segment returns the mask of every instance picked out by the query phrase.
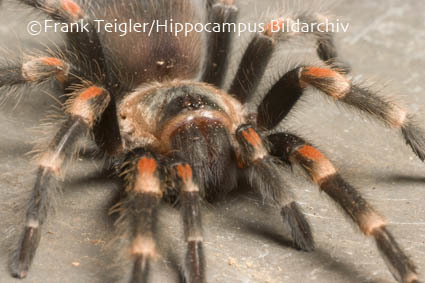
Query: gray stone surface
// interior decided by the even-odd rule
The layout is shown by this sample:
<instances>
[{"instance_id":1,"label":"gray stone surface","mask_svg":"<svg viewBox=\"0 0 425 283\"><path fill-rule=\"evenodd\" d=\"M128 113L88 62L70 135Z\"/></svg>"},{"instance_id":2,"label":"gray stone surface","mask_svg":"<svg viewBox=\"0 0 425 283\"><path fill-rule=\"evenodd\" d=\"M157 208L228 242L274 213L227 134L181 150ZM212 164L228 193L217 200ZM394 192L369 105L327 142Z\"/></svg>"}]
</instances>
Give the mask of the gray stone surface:
<instances>
[{"instance_id":1,"label":"gray stone surface","mask_svg":"<svg viewBox=\"0 0 425 283\"><path fill-rule=\"evenodd\" d=\"M203 220L208 271L208 282L381 282L394 282L372 240L363 237L332 203L313 186L305 181L297 181L296 194L313 227L317 245L316 251L311 253L300 252L292 248L289 236L282 226L278 212L266 207L253 194L236 194L219 203L204 205ZM322 98L320 94L311 92L307 95L284 125L317 144L335 163L345 178L357 187L370 202L386 217L395 236L423 273L425 266L425 184L424 166L404 144L399 134ZM114 282L125 275L126 263L114 260L113 227L107 215L107 207L118 187L113 181L99 174L99 161L78 159L72 165L55 213L50 217L43 231L43 238L29 276L24 282ZM336 34L342 57L352 64L354 76L358 79L372 78L379 85L387 85L384 91L403 103L409 111L416 114L421 125L425 122L424 68L425 62L425 1L378 0L374 1L360 0L354 1L340 0L330 10L332 14L350 24L349 32ZM31 143L44 135L33 131L51 105L57 105L56 101L43 91L30 91L26 88L9 92L9 97L0 108L0 228L1 237L0 268L0 282L18 282L8 276L6 251L16 236L16 224L20 223L22 213L14 208L21 198L25 198L34 181L34 167L26 153L31 150ZM164 205L160 215L160 223L162 254L153 269L152 282L177 282L183 248L180 218L177 210ZM0 10L0 44L15 53L31 48L39 48L51 35L33 38L26 33L26 23L36 18L36 14L6 3ZM266 8L282 1L239 1L245 19L253 19ZM274 62L277 69L286 62L282 59ZM240 49L234 48L235 57L240 56ZM309 57L298 52L299 58Z\"/></svg>"}]
</instances>

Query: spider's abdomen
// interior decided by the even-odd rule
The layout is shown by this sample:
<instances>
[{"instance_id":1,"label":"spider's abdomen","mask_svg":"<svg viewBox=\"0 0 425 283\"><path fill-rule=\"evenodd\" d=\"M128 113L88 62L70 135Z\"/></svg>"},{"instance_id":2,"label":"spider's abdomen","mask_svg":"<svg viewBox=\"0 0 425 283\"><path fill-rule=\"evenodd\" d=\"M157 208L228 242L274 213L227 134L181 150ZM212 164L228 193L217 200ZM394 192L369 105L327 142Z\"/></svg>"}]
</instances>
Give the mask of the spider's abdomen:
<instances>
[{"instance_id":1,"label":"spider's abdomen","mask_svg":"<svg viewBox=\"0 0 425 283\"><path fill-rule=\"evenodd\" d=\"M204 48L201 32L191 32L186 35L182 33L176 33L174 29L176 23L201 23L203 18L203 10L199 6L199 1L185 0L144 0L140 1L118 0L104 1L104 8L99 9L96 14L96 18L102 19L106 22L128 24L121 28L126 30L125 37L122 32L103 32L102 36L109 65L115 66L116 70L121 80L130 83L129 89L146 82L179 79L194 79L199 71ZM140 23L141 27L136 30L129 30L133 23Z\"/></svg>"}]
</instances>

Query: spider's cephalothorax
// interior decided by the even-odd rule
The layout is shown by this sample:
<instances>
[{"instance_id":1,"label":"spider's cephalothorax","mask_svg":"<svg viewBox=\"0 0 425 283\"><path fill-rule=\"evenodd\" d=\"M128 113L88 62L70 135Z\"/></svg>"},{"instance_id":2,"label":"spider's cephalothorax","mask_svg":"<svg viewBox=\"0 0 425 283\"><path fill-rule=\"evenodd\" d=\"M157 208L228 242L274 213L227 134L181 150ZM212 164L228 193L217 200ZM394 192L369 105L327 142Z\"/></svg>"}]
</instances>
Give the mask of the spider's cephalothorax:
<instances>
[{"instance_id":1,"label":"spider's cephalothorax","mask_svg":"<svg viewBox=\"0 0 425 283\"><path fill-rule=\"evenodd\" d=\"M114 209L121 214L118 221L125 230L133 265L131 282L147 282L150 261L155 255L155 219L158 203L171 191L178 193L184 226L184 236L187 243L186 282L200 283L206 281L199 202L202 198L210 200L236 187L239 180L243 180L260 193L265 200L279 209L283 221L290 228L293 239L298 248L307 251L315 249L309 224L292 195L290 185L285 182L288 166L300 165L316 184L338 204L366 236L374 237L377 246L395 279L400 282L418 282L416 268L391 235L385 221L354 187L344 181L330 161L314 147L293 134L273 131L291 110L307 88L314 88L333 99L360 110L401 132L406 142L422 161L425 157L425 135L423 130L414 125L414 118L396 104L352 82L348 76L349 68L339 60L330 34L314 30L308 35L315 40L320 64L294 66L279 78L263 97L254 114L248 113L247 106L252 100L276 46L301 34L295 33L275 35L274 31L296 18L309 23L324 21L324 16L306 13L271 22L264 30L254 34L245 51L229 89L222 90L232 33L226 30L204 34L193 32L186 36L179 36L160 30L153 33L131 33L123 37L115 33L98 32L94 20L148 22L156 20L160 23L172 19L176 22L196 23L203 20L204 9L208 22L219 23L236 23L238 11L232 0L202 1L178 0L132 1L130 6L127 0L100 1L105 5L77 3L72 0L18 0L42 11L55 20L64 23L74 23L84 19L88 25L86 30L65 33L67 45L58 54L35 57L23 57L22 61L0 67L0 87L26 83L41 83L52 77L63 84L70 97L63 108L68 118L39 157L37 176L27 211L25 227L10 266L12 275L19 278L26 276L38 245L56 180L62 175L65 162L71 158L79 137L92 133L100 149L119 164L117 175L124 180L123 199Z\"/></svg>"},{"instance_id":2,"label":"spider's cephalothorax","mask_svg":"<svg viewBox=\"0 0 425 283\"><path fill-rule=\"evenodd\" d=\"M125 151L139 147L150 148L156 152L181 158L193 166L200 183L201 196L211 199L219 190L230 190L236 186L236 171L237 165L234 152L235 141L231 133L235 131L238 125L242 125L245 120L243 108L239 102L227 94L207 84L190 81L176 81L152 85L137 90L123 99L118 110L119 122Z\"/></svg>"}]
</instances>

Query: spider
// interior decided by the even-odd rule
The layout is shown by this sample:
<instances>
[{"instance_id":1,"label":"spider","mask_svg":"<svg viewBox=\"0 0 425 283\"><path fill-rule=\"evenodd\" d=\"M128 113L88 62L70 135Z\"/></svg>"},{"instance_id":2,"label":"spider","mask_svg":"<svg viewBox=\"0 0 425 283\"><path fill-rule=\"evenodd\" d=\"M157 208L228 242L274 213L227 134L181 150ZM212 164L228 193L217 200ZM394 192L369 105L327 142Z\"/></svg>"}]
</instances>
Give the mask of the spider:
<instances>
[{"instance_id":1,"label":"spider","mask_svg":"<svg viewBox=\"0 0 425 283\"><path fill-rule=\"evenodd\" d=\"M283 222L289 226L294 243L300 250L313 251L314 242L309 223L291 192L291 186L286 180L291 166L300 166L320 189L336 202L365 235L374 238L378 249L395 279L400 282L419 282L415 266L394 239L383 218L361 195L358 190L343 179L334 166L318 149L295 134L273 131L292 109L308 88L312 88L333 99L359 110L401 132L406 142L421 160L425 159L424 142L425 132L415 125L414 117L393 102L352 81L349 67L338 58L331 34L311 31L317 43L316 53L323 63L316 65L297 65L281 76L264 95L256 110L252 112L249 106L277 46L293 37L304 35L274 33L294 19L282 18L268 24L262 32L255 33L247 46L229 89L223 89L230 50L232 33L225 31L205 34L191 33L184 37L162 32L149 36L145 33L132 34L122 37L113 33L97 33L93 19L144 21L173 19L177 22L200 22L204 11L209 22L236 23L238 11L233 0L209 0L201 4L196 1L183 0L131 1L103 1L102 5L90 5L67 0L48 1L38 0L18 0L23 3L41 11L60 23L73 23L83 20L89 23L87 30L65 33L67 44L59 53L37 56L24 56L21 61L14 61L0 67L0 86L10 86L27 83L39 84L51 79L63 85L63 90L68 96L63 108L67 118L51 141L39 156L36 180L27 209L25 226L10 265L12 277L26 278L40 240L42 226L46 219L52 196L68 161L74 156L79 138L91 134L100 149L108 155L118 176L123 179L122 200L112 209L119 214L117 224L128 241L129 255L133 262L131 282L147 282L151 263L156 254L155 228L158 206L162 199L178 199L182 216L186 249L185 274L187 282L206 282L200 201L204 199L210 201L233 190L243 181L260 193L267 202L280 210ZM302 14L293 16L306 23L323 22L324 17L314 14Z\"/></svg>"}]
</instances>

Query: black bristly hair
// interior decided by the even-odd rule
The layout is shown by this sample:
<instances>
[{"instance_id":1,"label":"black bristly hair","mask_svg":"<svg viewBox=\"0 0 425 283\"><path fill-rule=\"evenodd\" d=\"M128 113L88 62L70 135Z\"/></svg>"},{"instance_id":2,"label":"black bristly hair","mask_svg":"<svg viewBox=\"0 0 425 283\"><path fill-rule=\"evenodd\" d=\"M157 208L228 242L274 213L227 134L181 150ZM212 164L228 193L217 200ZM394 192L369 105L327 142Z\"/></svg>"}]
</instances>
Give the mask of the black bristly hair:
<instances>
[{"instance_id":1,"label":"black bristly hair","mask_svg":"<svg viewBox=\"0 0 425 283\"><path fill-rule=\"evenodd\" d=\"M73 23L82 19L88 23L88 29L81 32L70 32L65 35L66 46L56 55L23 57L0 66L0 88L28 83L35 85L54 79L62 84L69 97L63 106L66 120L39 157L36 182L28 205L24 229L10 263L11 275L18 278L26 277L36 253L41 234L58 182L65 174L65 165L76 152L79 139L91 134L102 152L120 165L116 166L117 176L123 180L122 198L112 211L119 213L117 225L127 240L127 255L132 260L131 282L148 282L151 263L157 256L157 220L161 201L168 196L177 196L180 206L186 248L185 265L185 280L190 283L201 283L207 280L207 261L204 256L201 200L212 201L236 188L242 179L281 215L283 223L288 226L296 248L305 251L314 251L314 241L311 227L300 206L292 194L292 186L287 180L291 166L300 166L317 186L330 197L365 235L374 237L378 249L396 280L405 283L419 282L415 266L392 236L383 217L367 202L356 188L343 179L331 162L317 149L296 135L280 132L271 133L292 110L307 88L313 88L339 102L358 110L401 132L406 142L422 161L425 157L425 131L415 124L415 118L392 101L354 82L347 75L351 69L340 61L330 33L311 32L316 45L316 55L322 62L316 66L298 64L277 79L263 97L257 108L255 119L248 113L249 103L253 100L276 49L302 33L273 33L272 28L282 29L284 24L294 19L307 23L323 22L323 16L305 13L270 23L251 38L228 90L223 88L232 48L233 31L224 29L219 32L204 34L195 32L179 36L163 30L153 33L130 33L123 37L116 33L97 32L94 19L163 23L172 19L177 23L210 22L229 25L237 23L238 9L234 0L176 0L136 1L116 0L84 5L73 0L16 0L42 12L58 22Z\"/></svg>"}]
</instances>

